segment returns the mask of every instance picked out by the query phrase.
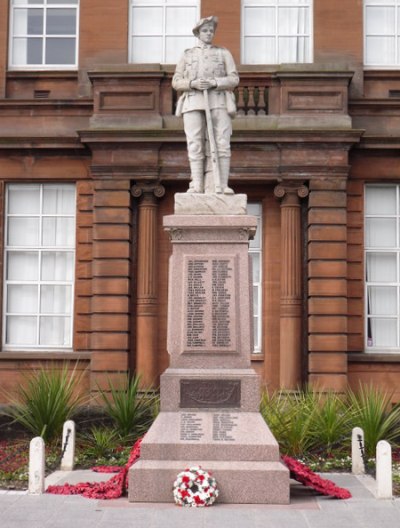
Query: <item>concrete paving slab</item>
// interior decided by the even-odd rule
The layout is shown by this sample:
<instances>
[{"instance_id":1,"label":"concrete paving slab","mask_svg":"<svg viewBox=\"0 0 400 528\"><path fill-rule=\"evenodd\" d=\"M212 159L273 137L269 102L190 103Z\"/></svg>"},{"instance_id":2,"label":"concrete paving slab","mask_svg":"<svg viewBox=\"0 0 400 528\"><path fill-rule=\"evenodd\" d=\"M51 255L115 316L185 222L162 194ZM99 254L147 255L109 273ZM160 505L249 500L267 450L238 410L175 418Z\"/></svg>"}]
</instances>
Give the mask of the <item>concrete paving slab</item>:
<instances>
[{"instance_id":1,"label":"concrete paving slab","mask_svg":"<svg viewBox=\"0 0 400 528\"><path fill-rule=\"evenodd\" d=\"M172 503L158 504L129 503L126 497L104 501L89 499L79 496L65 496L46 494L39 496L34 496L23 493L0 492L0 528L125 528L130 525L139 528L226 528L293 528L383 528L392 528L400 526L400 499L386 500L377 500L371 491L373 482L364 476L360 478L349 474L325 474L338 485L349 488L353 495L352 499L342 501L317 495L311 490L291 481L291 504L286 506L276 505L246 505L216 504L209 509L179 508ZM108 475L77 471L69 473L61 472L52 478L56 482L73 482L92 481L101 475L102 481L111 478L112 474Z\"/></svg>"}]
</instances>

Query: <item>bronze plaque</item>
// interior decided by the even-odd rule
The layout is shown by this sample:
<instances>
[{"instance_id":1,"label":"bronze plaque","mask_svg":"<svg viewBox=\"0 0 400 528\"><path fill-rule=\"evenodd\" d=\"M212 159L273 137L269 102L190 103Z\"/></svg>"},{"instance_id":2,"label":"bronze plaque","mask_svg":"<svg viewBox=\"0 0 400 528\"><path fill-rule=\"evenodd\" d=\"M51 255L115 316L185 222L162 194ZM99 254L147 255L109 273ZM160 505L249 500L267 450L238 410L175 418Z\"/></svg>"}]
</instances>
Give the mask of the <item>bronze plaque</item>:
<instances>
[{"instance_id":1,"label":"bronze plaque","mask_svg":"<svg viewBox=\"0 0 400 528\"><path fill-rule=\"evenodd\" d=\"M180 408L236 408L240 407L241 397L241 384L240 380L223 380L219 379L211 380L204 380L195 379L191 380L181 380L180 385Z\"/></svg>"}]
</instances>

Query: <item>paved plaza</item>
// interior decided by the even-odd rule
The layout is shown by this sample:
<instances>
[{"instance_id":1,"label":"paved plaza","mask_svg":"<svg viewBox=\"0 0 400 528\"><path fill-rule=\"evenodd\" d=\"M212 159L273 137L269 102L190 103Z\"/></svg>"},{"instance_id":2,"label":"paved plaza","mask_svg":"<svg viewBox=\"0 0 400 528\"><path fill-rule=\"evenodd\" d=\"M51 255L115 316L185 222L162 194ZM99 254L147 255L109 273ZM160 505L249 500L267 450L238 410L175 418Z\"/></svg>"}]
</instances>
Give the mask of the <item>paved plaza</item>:
<instances>
[{"instance_id":1,"label":"paved plaza","mask_svg":"<svg viewBox=\"0 0 400 528\"><path fill-rule=\"evenodd\" d=\"M311 490L291 481L291 504L287 506L261 505L230 505L216 504L210 508L192 508L182 509L172 504L131 504L126 498L104 501L88 499L78 496L61 496L46 494L37 496L29 495L25 492L0 491L0 528L176 528L325 528L394 528L400 526L400 499L386 500L376 499L374 495L374 480L370 477L358 477L347 474L327 474L337 485L348 488L354 497L348 500L339 500L317 496ZM105 476L87 471L75 471L71 473L57 472L51 476L50 483L77 482L106 480Z\"/></svg>"}]
</instances>

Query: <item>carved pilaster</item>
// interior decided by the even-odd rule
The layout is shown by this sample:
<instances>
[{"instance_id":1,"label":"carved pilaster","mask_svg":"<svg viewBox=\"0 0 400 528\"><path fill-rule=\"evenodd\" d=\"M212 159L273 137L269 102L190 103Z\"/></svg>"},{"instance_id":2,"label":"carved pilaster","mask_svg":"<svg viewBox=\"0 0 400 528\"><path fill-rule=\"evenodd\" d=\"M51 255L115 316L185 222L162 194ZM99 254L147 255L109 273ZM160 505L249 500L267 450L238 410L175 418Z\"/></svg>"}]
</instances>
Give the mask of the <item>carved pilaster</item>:
<instances>
[{"instance_id":1,"label":"carved pilaster","mask_svg":"<svg viewBox=\"0 0 400 528\"><path fill-rule=\"evenodd\" d=\"M305 198L308 194L308 190L305 185L295 182L288 182L277 186L274 191L275 196L281 200L281 285L280 308L280 384L282 389L294 390L301 384L301 317L302 295L301 217L300 198Z\"/></svg>"},{"instance_id":2,"label":"carved pilaster","mask_svg":"<svg viewBox=\"0 0 400 528\"><path fill-rule=\"evenodd\" d=\"M142 385L148 387L156 381L157 371L157 313L158 309L157 268L157 248L158 244L157 235L157 198L161 198L165 193L164 187L158 184L137 184L132 189L132 195L140 200L138 210L138 224L137 273L136 332L136 372L141 375Z\"/></svg>"}]
</instances>

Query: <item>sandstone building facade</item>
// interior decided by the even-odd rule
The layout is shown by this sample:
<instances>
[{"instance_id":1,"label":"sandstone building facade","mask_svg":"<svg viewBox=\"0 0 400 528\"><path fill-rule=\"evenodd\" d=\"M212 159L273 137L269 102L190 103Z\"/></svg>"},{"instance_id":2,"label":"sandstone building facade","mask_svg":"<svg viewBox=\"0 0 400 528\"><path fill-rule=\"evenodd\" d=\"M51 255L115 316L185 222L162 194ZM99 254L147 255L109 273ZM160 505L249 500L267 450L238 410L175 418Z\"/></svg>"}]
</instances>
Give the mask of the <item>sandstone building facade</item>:
<instances>
[{"instance_id":1,"label":"sandstone building facade","mask_svg":"<svg viewBox=\"0 0 400 528\"><path fill-rule=\"evenodd\" d=\"M170 86L175 64L183 50L193 45L191 29L198 18L212 14L220 18L216 42L232 51L242 79L236 93L238 114L234 122L230 187L249 196L249 212L258 216L259 230L249 249L253 256L254 338L253 365L269 389L294 389L302 382L339 392L362 381L374 383L394 393L394 399L400 400L400 79L400 0L213 0L0 0L0 217L1 313L0 387L13 392L25 371L48 361L76 363L86 369L85 390L95 395L98 387L122 380L126 370L140 372L145 384L155 383L168 364L166 328L169 240L162 228L162 216L173 213L173 195L187 189L189 173L183 125L174 113L177 96Z\"/></svg>"}]
</instances>

